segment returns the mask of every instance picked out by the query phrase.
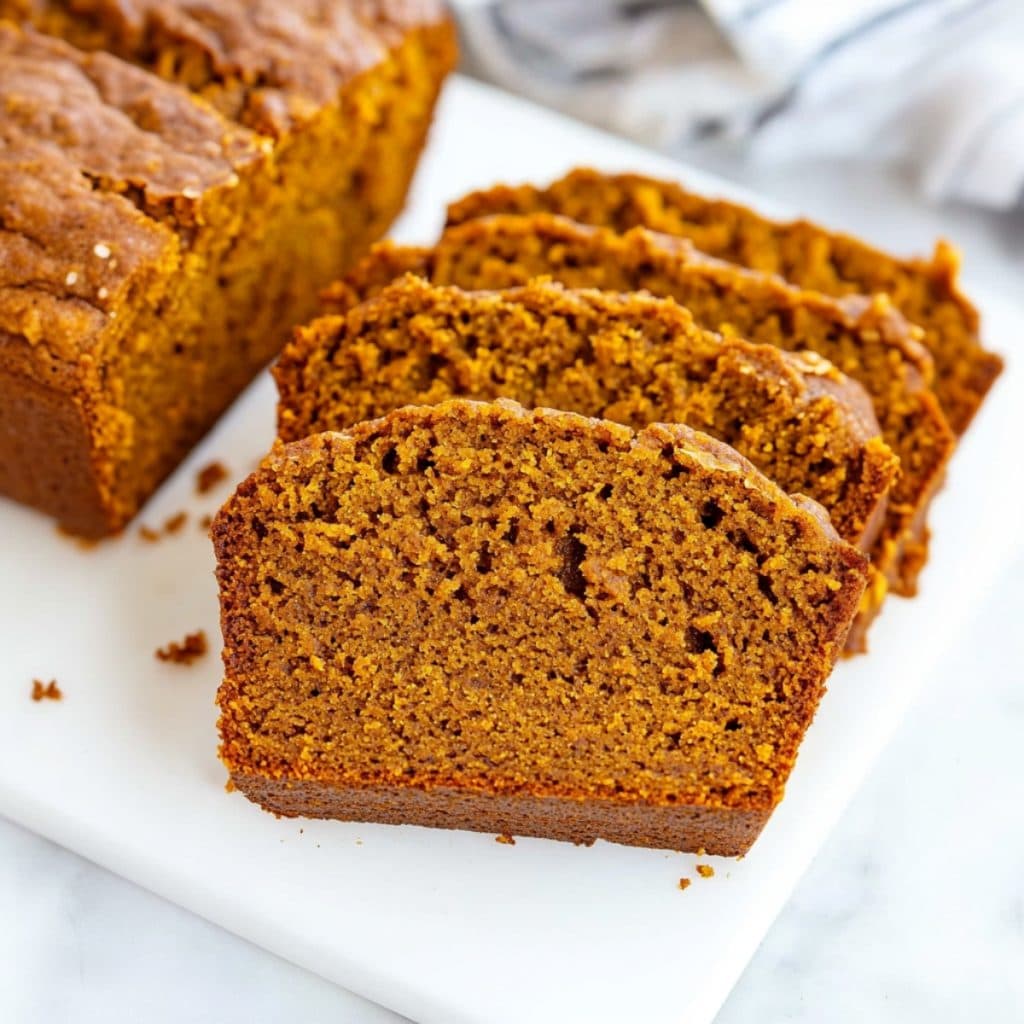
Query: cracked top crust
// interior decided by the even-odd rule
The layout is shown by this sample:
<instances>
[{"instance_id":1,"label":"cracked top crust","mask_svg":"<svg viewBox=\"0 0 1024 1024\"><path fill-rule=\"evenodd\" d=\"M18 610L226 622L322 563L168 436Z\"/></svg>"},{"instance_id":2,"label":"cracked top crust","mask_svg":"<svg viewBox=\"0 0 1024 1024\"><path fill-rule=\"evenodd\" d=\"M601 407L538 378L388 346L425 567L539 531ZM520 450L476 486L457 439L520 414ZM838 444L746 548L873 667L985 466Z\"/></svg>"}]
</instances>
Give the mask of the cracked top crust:
<instances>
[{"instance_id":1,"label":"cracked top crust","mask_svg":"<svg viewBox=\"0 0 1024 1024\"><path fill-rule=\"evenodd\" d=\"M34 24L88 49L105 49L180 83L206 97L226 115L264 133L275 136L305 120L336 98L340 88L357 74L378 64L411 29L446 21L445 9L439 0L266 0L0 0L0 13L29 18Z\"/></svg>"},{"instance_id":2,"label":"cracked top crust","mask_svg":"<svg viewBox=\"0 0 1024 1024\"><path fill-rule=\"evenodd\" d=\"M183 90L104 53L81 53L59 40L0 23L0 363L31 364L24 347L43 345L60 361L89 349L148 270L176 267L181 246L178 232L187 232L199 218L199 205L212 190L235 187L239 169L263 156L259 140Z\"/></svg>"}]
</instances>

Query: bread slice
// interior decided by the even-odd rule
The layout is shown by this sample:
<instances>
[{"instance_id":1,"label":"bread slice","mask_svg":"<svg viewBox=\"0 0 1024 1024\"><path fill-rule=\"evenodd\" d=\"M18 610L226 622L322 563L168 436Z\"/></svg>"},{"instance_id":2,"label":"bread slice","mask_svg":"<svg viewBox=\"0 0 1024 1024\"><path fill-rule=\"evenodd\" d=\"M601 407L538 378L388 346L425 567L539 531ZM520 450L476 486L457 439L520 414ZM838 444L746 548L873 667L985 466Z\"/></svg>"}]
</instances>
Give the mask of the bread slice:
<instances>
[{"instance_id":1,"label":"bread slice","mask_svg":"<svg viewBox=\"0 0 1024 1024\"><path fill-rule=\"evenodd\" d=\"M597 838L643 846L737 854L746 852L777 803L865 586L867 560L838 537L815 502L789 497L730 448L684 426L651 425L641 430L563 412L454 400L431 407L408 407L343 433L324 433L275 449L221 510L213 526L223 626L225 677L219 692L221 752L234 786L275 814L455 827L589 843Z\"/></svg>"},{"instance_id":2,"label":"bread slice","mask_svg":"<svg viewBox=\"0 0 1024 1024\"><path fill-rule=\"evenodd\" d=\"M780 275L797 285L831 295L886 293L906 318L924 328L923 341L935 360L935 391L954 432L963 433L1004 366L1001 357L985 350L979 340L979 314L959 285L960 254L948 243L940 240L931 259L901 259L856 239L805 220L775 222L740 204L689 192L677 184L633 174L608 175L594 170L578 169L546 188L501 186L472 194L449 207L449 224L490 214L548 212L622 231L637 226L690 239L702 252L747 267Z\"/></svg>"},{"instance_id":3,"label":"bread slice","mask_svg":"<svg viewBox=\"0 0 1024 1024\"><path fill-rule=\"evenodd\" d=\"M380 290L399 273L414 272L435 283L478 289L515 287L544 274L575 288L593 287L619 292L642 290L679 301L702 327L788 350L813 350L863 386L871 397L884 440L900 458L900 470L873 553L873 561L893 589L902 594L912 595L927 552L926 512L956 441L927 382L932 364L904 319L884 298L850 297L840 300L791 286L776 278L705 257L686 241L636 228L623 235L551 215L484 217L447 230L432 249L400 248L384 242L324 296L328 309L342 310Z\"/></svg>"},{"instance_id":4,"label":"bread slice","mask_svg":"<svg viewBox=\"0 0 1024 1024\"><path fill-rule=\"evenodd\" d=\"M452 397L491 400L506 396L530 407L548 407L599 417L639 428L653 422L682 422L729 444L789 493L804 493L823 505L840 537L868 551L881 526L887 496L899 464L881 438L871 404L863 389L814 353L791 353L713 334L696 326L689 312L670 299L565 288L553 282L535 282L523 288L494 292L474 292L434 285L409 274L344 316L324 317L297 331L273 371L280 391L278 435L287 442L327 430L342 430L405 405L435 404Z\"/></svg>"}]
</instances>

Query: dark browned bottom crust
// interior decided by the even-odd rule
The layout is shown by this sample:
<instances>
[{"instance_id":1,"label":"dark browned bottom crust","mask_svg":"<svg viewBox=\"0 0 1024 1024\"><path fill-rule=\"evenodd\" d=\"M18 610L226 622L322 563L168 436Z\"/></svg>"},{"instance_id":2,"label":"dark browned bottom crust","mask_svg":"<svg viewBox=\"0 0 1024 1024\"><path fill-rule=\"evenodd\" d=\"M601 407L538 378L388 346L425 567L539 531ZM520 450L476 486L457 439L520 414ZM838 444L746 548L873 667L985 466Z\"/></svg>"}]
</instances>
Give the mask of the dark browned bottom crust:
<instances>
[{"instance_id":1,"label":"dark browned bottom crust","mask_svg":"<svg viewBox=\"0 0 1024 1024\"><path fill-rule=\"evenodd\" d=\"M20 374L0 370L0 495L30 506L43 509L55 516L68 532L81 537L96 538L110 532L110 525L90 457L91 445L88 426L81 408L69 400L65 394Z\"/></svg>"},{"instance_id":2,"label":"dark browned bottom crust","mask_svg":"<svg viewBox=\"0 0 1024 1024\"><path fill-rule=\"evenodd\" d=\"M524 795L486 795L451 787L438 787L427 790L383 785L337 786L314 780L296 781L233 773L230 782L244 795L275 815L392 824L406 824L518 836L532 836L589 845L598 839L625 845L689 852L701 850L710 855L741 856L747 852L767 822L772 809L718 808L637 804Z\"/></svg>"}]
</instances>

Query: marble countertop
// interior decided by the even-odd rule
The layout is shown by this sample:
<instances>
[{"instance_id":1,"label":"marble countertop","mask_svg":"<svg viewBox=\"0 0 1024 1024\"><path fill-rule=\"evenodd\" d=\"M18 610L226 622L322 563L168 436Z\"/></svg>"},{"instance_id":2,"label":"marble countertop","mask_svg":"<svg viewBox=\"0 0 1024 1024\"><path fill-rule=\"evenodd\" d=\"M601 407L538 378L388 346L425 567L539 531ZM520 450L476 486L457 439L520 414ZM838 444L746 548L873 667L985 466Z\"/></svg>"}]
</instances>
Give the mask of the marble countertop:
<instances>
[{"instance_id":1,"label":"marble countertop","mask_svg":"<svg viewBox=\"0 0 1024 1024\"><path fill-rule=\"evenodd\" d=\"M911 712L768 935L719 1015L718 1024L766 1021L892 1024L1024 1021L1024 770L1019 752L1024 718L1024 556L993 585L946 663ZM315 1021L380 1024L402 1019L337 988L0 819L0 1021L16 1024L86 1024L144 1020L149 1024ZM954 239L965 251L967 282L1020 293L1024 275L1024 213L998 216L964 208L935 210L918 201L904 180L866 168L807 167L755 172L723 157L706 167L811 215L903 251L923 251L940 232ZM1024 339L988 339L1011 358L1024 355Z\"/></svg>"}]
</instances>

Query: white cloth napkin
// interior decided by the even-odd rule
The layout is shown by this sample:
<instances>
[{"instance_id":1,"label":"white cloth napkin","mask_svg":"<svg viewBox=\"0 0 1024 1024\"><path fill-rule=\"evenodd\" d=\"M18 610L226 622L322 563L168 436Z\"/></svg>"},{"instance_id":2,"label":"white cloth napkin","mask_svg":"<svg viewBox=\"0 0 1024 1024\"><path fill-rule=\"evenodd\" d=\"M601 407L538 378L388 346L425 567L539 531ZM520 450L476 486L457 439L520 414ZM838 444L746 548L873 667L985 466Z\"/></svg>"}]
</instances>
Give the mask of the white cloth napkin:
<instances>
[{"instance_id":1,"label":"white cloth napkin","mask_svg":"<svg viewBox=\"0 0 1024 1024\"><path fill-rule=\"evenodd\" d=\"M1013 207L1024 197L1024 0L702 0L454 0L468 71L578 117L677 154L699 147L743 146L753 160L785 161L824 156L900 162L913 167L929 199L966 201L997 208Z\"/></svg>"}]
</instances>

